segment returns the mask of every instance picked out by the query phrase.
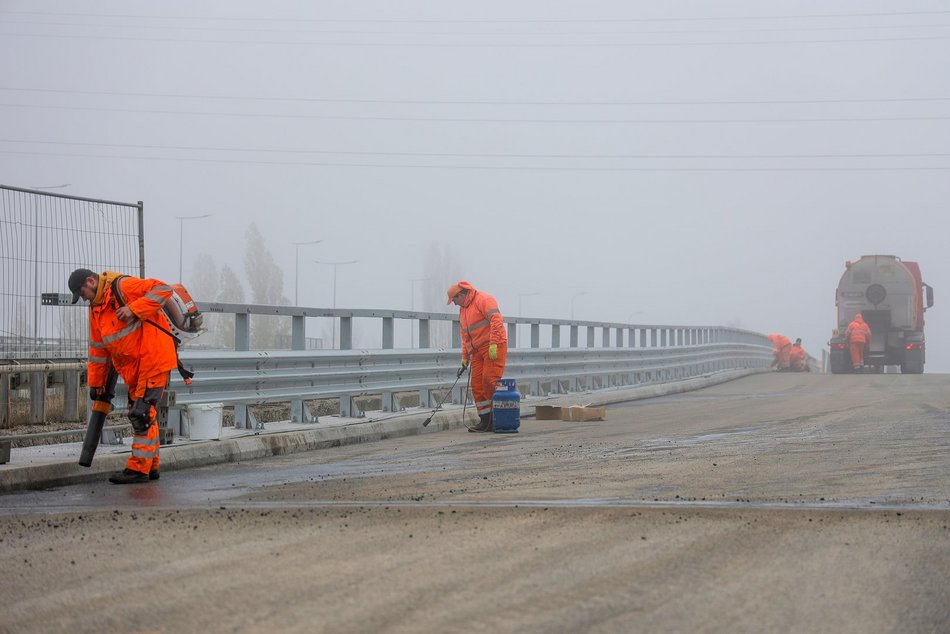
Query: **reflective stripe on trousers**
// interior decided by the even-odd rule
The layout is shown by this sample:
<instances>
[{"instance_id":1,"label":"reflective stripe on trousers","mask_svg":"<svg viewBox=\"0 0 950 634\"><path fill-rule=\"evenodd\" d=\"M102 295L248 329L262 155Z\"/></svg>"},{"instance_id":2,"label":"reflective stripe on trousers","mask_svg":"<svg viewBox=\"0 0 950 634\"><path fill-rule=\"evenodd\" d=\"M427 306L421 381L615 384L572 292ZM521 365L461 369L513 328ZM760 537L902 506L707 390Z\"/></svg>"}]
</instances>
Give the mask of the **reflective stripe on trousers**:
<instances>
[{"instance_id":1,"label":"reflective stripe on trousers","mask_svg":"<svg viewBox=\"0 0 950 634\"><path fill-rule=\"evenodd\" d=\"M504 372L507 353L507 345L501 343L497 350L497 359L493 361L488 358L486 345L484 351L480 351L471 358L471 385L473 397L478 415L489 414L492 410L492 398L496 388L496 381L502 377Z\"/></svg>"}]
</instances>

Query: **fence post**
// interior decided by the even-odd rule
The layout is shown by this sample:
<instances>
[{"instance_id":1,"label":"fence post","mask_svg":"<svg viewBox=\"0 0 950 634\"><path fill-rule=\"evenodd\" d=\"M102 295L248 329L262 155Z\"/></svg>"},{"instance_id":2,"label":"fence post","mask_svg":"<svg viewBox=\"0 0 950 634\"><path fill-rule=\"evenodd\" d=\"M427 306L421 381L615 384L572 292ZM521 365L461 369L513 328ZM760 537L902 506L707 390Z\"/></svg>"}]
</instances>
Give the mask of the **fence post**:
<instances>
[{"instance_id":1,"label":"fence post","mask_svg":"<svg viewBox=\"0 0 950 634\"><path fill-rule=\"evenodd\" d=\"M35 424L40 423L44 423L46 418L46 384L47 376L45 372L30 372L30 399L31 403L30 412L30 422Z\"/></svg>"},{"instance_id":2,"label":"fence post","mask_svg":"<svg viewBox=\"0 0 950 634\"><path fill-rule=\"evenodd\" d=\"M4 429L10 426L10 380L11 375L6 373L0 373L0 429Z\"/></svg>"}]
</instances>

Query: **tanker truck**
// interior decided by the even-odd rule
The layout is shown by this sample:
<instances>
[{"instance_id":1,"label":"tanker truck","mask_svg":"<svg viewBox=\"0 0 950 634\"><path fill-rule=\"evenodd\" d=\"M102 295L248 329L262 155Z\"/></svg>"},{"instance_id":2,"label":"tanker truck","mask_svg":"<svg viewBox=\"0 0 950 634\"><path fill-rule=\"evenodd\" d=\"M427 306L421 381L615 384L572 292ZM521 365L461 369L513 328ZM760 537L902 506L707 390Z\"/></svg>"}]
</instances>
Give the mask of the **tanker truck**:
<instances>
[{"instance_id":1,"label":"tanker truck","mask_svg":"<svg viewBox=\"0 0 950 634\"><path fill-rule=\"evenodd\" d=\"M848 343L845 336L847 328L857 313L861 313L872 334L869 346L865 351L865 367L876 372L884 372L884 366L900 366L901 373L918 374L923 372L925 360L924 311L933 306L933 289L923 282L918 264L890 255L866 255L854 262L848 262L836 289L837 325L830 343L829 365L832 373L848 373L853 371Z\"/></svg>"}]
</instances>

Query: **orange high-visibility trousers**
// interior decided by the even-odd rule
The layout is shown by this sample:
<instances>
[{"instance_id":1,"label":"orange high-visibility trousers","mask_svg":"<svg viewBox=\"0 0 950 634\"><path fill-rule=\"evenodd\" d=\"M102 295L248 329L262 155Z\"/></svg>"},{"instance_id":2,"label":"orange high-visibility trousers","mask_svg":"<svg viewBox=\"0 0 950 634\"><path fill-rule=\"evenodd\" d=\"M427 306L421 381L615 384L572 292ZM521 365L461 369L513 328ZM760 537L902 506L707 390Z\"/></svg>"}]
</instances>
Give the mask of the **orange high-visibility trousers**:
<instances>
[{"instance_id":1,"label":"orange high-visibility trousers","mask_svg":"<svg viewBox=\"0 0 950 634\"><path fill-rule=\"evenodd\" d=\"M496 389L496 383L498 379L502 378L505 368L507 352L507 344L498 344L497 351L497 357L494 361L488 358L487 345L484 350L477 351L471 358L471 389L477 412L480 416L492 412L492 398Z\"/></svg>"},{"instance_id":2,"label":"orange high-visibility trousers","mask_svg":"<svg viewBox=\"0 0 950 634\"><path fill-rule=\"evenodd\" d=\"M855 367L864 366L864 351L867 344L863 341L851 341L849 345L850 347L850 353L852 361L852 365Z\"/></svg>"},{"instance_id":3,"label":"orange high-visibility trousers","mask_svg":"<svg viewBox=\"0 0 950 634\"><path fill-rule=\"evenodd\" d=\"M156 417L157 411L153 404L149 408L149 422L148 427L144 436L133 431L132 446L132 451L125 468L142 473L158 471L160 459L159 453L160 443L159 432ZM159 388L159 399L167 385L168 379L168 373L139 380L129 394L130 407L135 400L145 396L146 390Z\"/></svg>"}]
</instances>

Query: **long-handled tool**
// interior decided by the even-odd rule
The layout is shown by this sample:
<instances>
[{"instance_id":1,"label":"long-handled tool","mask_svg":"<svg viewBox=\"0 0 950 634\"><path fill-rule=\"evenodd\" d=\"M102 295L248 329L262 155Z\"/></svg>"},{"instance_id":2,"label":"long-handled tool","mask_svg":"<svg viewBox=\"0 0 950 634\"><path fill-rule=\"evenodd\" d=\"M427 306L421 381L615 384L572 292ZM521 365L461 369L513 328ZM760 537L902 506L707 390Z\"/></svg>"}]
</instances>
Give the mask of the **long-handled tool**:
<instances>
[{"instance_id":1,"label":"long-handled tool","mask_svg":"<svg viewBox=\"0 0 950 634\"><path fill-rule=\"evenodd\" d=\"M114 397L118 375L110 363L105 387L92 400L91 412L87 425L87 429L84 437L79 464L85 467L90 467L100 441L103 427L107 416L112 410L112 401Z\"/></svg>"},{"instance_id":2,"label":"long-handled tool","mask_svg":"<svg viewBox=\"0 0 950 634\"><path fill-rule=\"evenodd\" d=\"M457 377L451 388L443 396L437 406L423 423L424 427L428 426L435 414L441 409L443 404L456 386L462 375L466 370L468 366L462 366L457 373Z\"/></svg>"}]
</instances>

